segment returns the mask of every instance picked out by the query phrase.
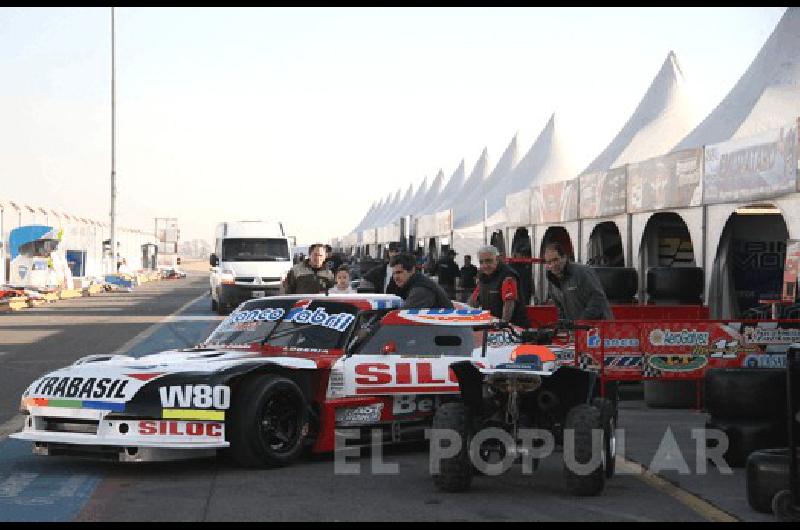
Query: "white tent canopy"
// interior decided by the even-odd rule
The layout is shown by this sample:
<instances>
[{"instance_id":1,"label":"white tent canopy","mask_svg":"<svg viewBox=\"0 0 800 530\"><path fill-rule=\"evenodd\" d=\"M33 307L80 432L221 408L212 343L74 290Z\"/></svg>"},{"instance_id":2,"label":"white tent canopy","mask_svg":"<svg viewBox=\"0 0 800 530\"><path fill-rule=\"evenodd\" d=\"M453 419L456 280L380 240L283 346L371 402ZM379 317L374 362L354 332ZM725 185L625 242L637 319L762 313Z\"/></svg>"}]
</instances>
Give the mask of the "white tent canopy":
<instances>
[{"instance_id":1,"label":"white tent canopy","mask_svg":"<svg viewBox=\"0 0 800 530\"><path fill-rule=\"evenodd\" d=\"M460 199L454 209L454 227L461 228L469 226L482 220L484 213L484 199L488 204L488 216L492 215L505 205L505 192L507 180L511 172L516 165L518 158L518 151L517 136L515 135L495 167L486 179L482 180L478 185L471 189L465 187L469 193L464 199Z\"/></svg>"},{"instance_id":2,"label":"white tent canopy","mask_svg":"<svg viewBox=\"0 0 800 530\"><path fill-rule=\"evenodd\" d=\"M800 115L800 8L789 7L749 67L729 93L711 113L675 147L674 151L708 145L745 137L781 127L792 117Z\"/></svg>"},{"instance_id":3,"label":"white tent canopy","mask_svg":"<svg viewBox=\"0 0 800 530\"><path fill-rule=\"evenodd\" d=\"M578 170L574 157L571 156L553 114L529 150L514 169L508 189L507 194L515 193L533 185L562 181L575 176Z\"/></svg>"},{"instance_id":4,"label":"white tent canopy","mask_svg":"<svg viewBox=\"0 0 800 530\"><path fill-rule=\"evenodd\" d=\"M422 203L426 196L428 191L428 177L426 176L420 184L410 203L406 205L404 209L400 211L398 216L411 215L421 207ZM395 219L390 219L389 222L391 222Z\"/></svg>"},{"instance_id":5,"label":"white tent canopy","mask_svg":"<svg viewBox=\"0 0 800 530\"><path fill-rule=\"evenodd\" d=\"M670 51L662 66L634 112L620 131L612 141L582 173L602 172L614 167L620 167L627 163L640 161L666 153L676 145L697 122L694 106L688 98L683 75L674 52Z\"/></svg>"},{"instance_id":6,"label":"white tent canopy","mask_svg":"<svg viewBox=\"0 0 800 530\"><path fill-rule=\"evenodd\" d=\"M468 196L477 188L481 188L489 173L488 150L484 148L472 171L459 192L451 198L449 207L454 209L454 217L456 214L456 210L463 205ZM480 207L482 213L482 202Z\"/></svg>"},{"instance_id":7,"label":"white tent canopy","mask_svg":"<svg viewBox=\"0 0 800 530\"><path fill-rule=\"evenodd\" d=\"M451 176L448 182L444 187L436 201L429 208L429 213L433 213L451 208L452 203L452 199L461 193L466 179L465 168L465 162L463 158L458 167Z\"/></svg>"},{"instance_id":8,"label":"white tent canopy","mask_svg":"<svg viewBox=\"0 0 800 530\"><path fill-rule=\"evenodd\" d=\"M443 188L444 174L442 170L440 169L424 198L421 200L420 205L415 211L409 212L413 215L419 215L429 213L433 213L429 210L439 198Z\"/></svg>"}]
</instances>

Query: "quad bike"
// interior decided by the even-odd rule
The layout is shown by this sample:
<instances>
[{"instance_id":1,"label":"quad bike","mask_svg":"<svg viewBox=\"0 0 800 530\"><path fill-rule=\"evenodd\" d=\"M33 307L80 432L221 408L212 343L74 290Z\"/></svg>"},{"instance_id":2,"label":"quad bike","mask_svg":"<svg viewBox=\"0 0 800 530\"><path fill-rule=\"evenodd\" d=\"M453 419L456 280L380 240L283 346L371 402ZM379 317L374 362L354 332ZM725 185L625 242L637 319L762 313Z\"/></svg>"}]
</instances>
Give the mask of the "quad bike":
<instances>
[{"instance_id":1,"label":"quad bike","mask_svg":"<svg viewBox=\"0 0 800 530\"><path fill-rule=\"evenodd\" d=\"M435 413L432 428L455 431L458 447L431 442L432 462L439 461L438 469L432 465L431 472L435 485L442 491L455 492L468 490L475 473L499 474L498 467L522 460L523 466L535 470L540 460L558 446L563 447L565 488L573 495L591 496L601 494L606 480L614 477L616 446L615 430L617 419L616 388L608 386L606 397L599 397L600 374L570 365L560 365L548 346L560 330L589 328L562 322L558 324L520 332L503 323L493 324L494 329L503 329L518 346L514 351L511 362L492 369L480 368L470 360L450 365L457 378L462 400L442 404Z\"/></svg>"}]
</instances>

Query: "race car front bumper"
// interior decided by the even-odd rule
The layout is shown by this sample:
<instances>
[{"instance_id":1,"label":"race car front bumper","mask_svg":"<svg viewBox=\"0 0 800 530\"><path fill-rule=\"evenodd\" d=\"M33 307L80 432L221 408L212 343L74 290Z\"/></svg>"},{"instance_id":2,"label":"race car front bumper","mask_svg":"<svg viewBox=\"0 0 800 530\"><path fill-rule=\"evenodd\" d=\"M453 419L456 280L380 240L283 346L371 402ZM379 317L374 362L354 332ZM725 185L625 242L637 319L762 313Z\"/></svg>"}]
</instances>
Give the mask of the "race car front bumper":
<instances>
[{"instance_id":1,"label":"race car front bumper","mask_svg":"<svg viewBox=\"0 0 800 530\"><path fill-rule=\"evenodd\" d=\"M75 454L117 458L121 461L157 461L211 456L219 449L229 447L229 443L225 440L224 421L194 421L139 418L126 419L106 418L108 411L51 407L31 407L22 431L11 435L12 438L34 442L33 452L40 455Z\"/></svg>"}]
</instances>

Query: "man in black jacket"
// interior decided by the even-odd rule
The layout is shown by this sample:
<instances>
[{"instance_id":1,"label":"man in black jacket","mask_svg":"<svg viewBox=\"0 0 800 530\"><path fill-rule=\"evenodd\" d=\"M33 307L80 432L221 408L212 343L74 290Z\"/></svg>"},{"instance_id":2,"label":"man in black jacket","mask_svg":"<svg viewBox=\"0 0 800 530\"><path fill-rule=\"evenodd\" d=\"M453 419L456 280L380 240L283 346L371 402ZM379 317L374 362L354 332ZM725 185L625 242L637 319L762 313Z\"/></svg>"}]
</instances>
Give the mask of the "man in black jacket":
<instances>
[{"instance_id":1,"label":"man in black jacket","mask_svg":"<svg viewBox=\"0 0 800 530\"><path fill-rule=\"evenodd\" d=\"M390 264L391 260L400 253L400 244L397 242L390 242L388 248L389 259L381 264L369 270L363 277L375 286L375 293L397 294L398 288L392 277L392 268Z\"/></svg>"},{"instance_id":2,"label":"man in black jacket","mask_svg":"<svg viewBox=\"0 0 800 530\"><path fill-rule=\"evenodd\" d=\"M447 294L439 285L421 272L416 272L416 258L410 254L399 254L391 260L390 264L393 270L393 278L398 287L398 295L404 299L402 309L443 308L453 309L453 305Z\"/></svg>"},{"instance_id":3,"label":"man in black jacket","mask_svg":"<svg viewBox=\"0 0 800 530\"><path fill-rule=\"evenodd\" d=\"M332 272L324 266L326 255L325 245L321 243L315 243L309 247L309 258L296 265L289 271L284 284L286 294L311 294L324 293L335 284L334 276Z\"/></svg>"},{"instance_id":4,"label":"man in black jacket","mask_svg":"<svg viewBox=\"0 0 800 530\"><path fill-rule=\"evenodd\" d=\"M544 256L547 278L550 284L550 294L558 310L559 320L614 320L613 314L601 283L595 272L588 266L576 263L569 262L562 246L558 242L546 244Z\"/></svg>"},{"instance_id":5,"label":"man in black jacket","mask_svg":"<svg viewBox=\"0 0 800 530\"><path fill-rule=\"evenodd\" d=\"M518 278L516 272L500 260L498 250L493 246L485 246L478 249L479 267L480 265L479 283L470 300L470 305L487 310L494 316L502 320L524 328L529 328L530 324L527 314L527 306L519 295Z\"/></svg>"},{"instance_id":6,"label":"man in black jacket","mask_svg":"<svg viewBox=\"0 0 800 530\"><path fill-rule=\"evenodd\" d=\"M447 250L442 257L437 263L433 272L438 278L438 282L451 300L456 299L455 290L456 280L459 276L460 271L458 266L454 259L456 252L452 250Z\"/></svg>"}]
</instances>

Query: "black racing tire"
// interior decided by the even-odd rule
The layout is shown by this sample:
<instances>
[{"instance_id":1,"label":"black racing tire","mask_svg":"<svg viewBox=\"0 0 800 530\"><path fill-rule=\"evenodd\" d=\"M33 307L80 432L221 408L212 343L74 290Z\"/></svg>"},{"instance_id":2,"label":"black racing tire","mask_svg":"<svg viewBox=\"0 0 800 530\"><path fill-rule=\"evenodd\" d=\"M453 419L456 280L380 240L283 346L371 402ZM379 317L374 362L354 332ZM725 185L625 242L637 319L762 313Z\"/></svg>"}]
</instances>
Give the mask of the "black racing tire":
<instances>
[{"instance_id":1,"label":"black racing tire","mask_svg":"<svg viewBox=\"0 0 800 530\"><path fill-rule=\"evenodd\" d=\"M564 447L564 464L563 471L567 490L572 494L578 496L595 496L601 493L605 484L606 475L603 463L605 459L604 451L605 445L605 435L602 436L603 440L600 450L602 454L597 458L593 444L592 430L599 430L604 433L601 421L601 411L593 406L585 403L571 408L567 414L564 424L564 430L565 444L570 431L574 432L574 451L573 460L579 464L588 464L595 459L599 463L588 473L578 473L572 470L567 463L568 449Z\"/></svg>"},{"instance_id":2,"label":"black racing tire","mask_svg":"<svg viewBox=\"0 0 800 530\"><path fill-rule=\"evenodd\" d=\"M749 455L758 450L786 445L787 437L785 427L781 422L766 420L738 420L720 419L711 417L706 423L706 429L718 429L724 432L728 439L728 449L723 455L727 464L732 467L745 467ZM707 440L707 447L713 446L713 440Z\"/></svg>"},{"instance_id":3,"label":"black racing tire","mask_svg":"<svg viewBox=\"0 0 800 530\"><path fill-rule=\"evenodd\" d=\"M712 368L707 371L704 378L705 394L705 409L712 417L736 419L780 419L785 417L786 399L786 370L778 368Z\"/></svg>"},{"instance_id":4,"label":"black racing tire","mask_svg":"<svg viewBox=\"0 0 800 530\"><path fill-rule=\"evenodd\" d=\"M634 300L636 294L638 290L638 273L635 268L617 267L591 267L598 277L606 295L607 299L611 302L628 302Z\"/></svg>"},{"instance_id":5,"label":"black racing tire","mask_svg":"<svg viewBox=\"0 0 800 530\"><path fill-rule=\"evenodd\" d=\"M647 293L650 301L667 300L688 304L697 304L701 303L704 290L704 276L703 269L699 267L652 267L647 270Z\"/></svg>"},{"instance_id":6,"label":"black racing tire","mask_svg":"<svg viewBox=\"0 0 800 530\"><path fill-rule=\"evenodd\" d=\"M600 420L603 427L604 435L605 469L605 475L606 479L610 479L614 477L615 471L616 449L616 433L618 413L616 405L613 400L606 398L595 398L591 404L600 411Z\"/></svg>"},{"instance_id":7,"label":"black racing tire","mask_svg":"<svg viewBox=\"0 0 800 530\"><path fill-rule=\"evenodd\" d=\"M470 488L474 471L469 455L469 443L471 438L469 424L469 411L463 402L452 402L443 404L437 408L433 421L433 429L446 429L456 431L461 436L461 446L459 452L454 457L442 458L435 454L439 448L431 445L430 452L432 458L438 458L440 463L439 473L432 473L433 482L439 490L447 492L463 492Z\"/></svg>"},{"instance_id":8,"label":"black racing tire","mask_svg":"<svg viewBox=\"0 0 800 530\"><path fill-rule=\"evenodd\" d=\"M773 512L781 522L800 522L800 505L794 505L794 498L791 490L786 489L778 492L772 500L772 510Z\"/></svg>"},{"instance_id":9,"label":"black racing tire","mask_svg":"<svg viewBox=\"0 0 800 530\"><path fill-rule=\"evenodd\" d=\"M300 387L291 379L274 374L265 374L251 377L242 382L233 395L228 425L229 431L230 453L235 462L244 467L279 467L289 465L302 454L309 430L307 401Z\"/></svg>"},{"instance_id":10,"label":"black racing tire","mask_svg":"<svg viewBox=\"0 0 800 530\"><path fill-rule=\"evenodd\" d=\"M789 487L789 448L773 448L755 451L749 455L746 465L746 484L748 504L756 511L764 513L773 513L772 502L776 494Z\"/></svg>"},{"instance_id":11,"label":"black racing tire","mask_svg":"<svg viewBox=\"0 0 800 530\"><path fill-rule=\"evenodd\" d=\"M647 406L652 408L685 409L696 407L697 397L696 395L698 382L694 380L647 380L643 382L644 396L644 400Z\"/></svg>"}]
</instances>

